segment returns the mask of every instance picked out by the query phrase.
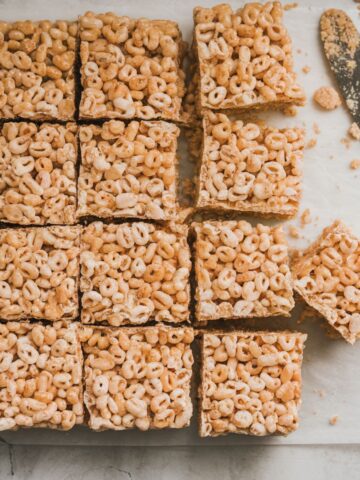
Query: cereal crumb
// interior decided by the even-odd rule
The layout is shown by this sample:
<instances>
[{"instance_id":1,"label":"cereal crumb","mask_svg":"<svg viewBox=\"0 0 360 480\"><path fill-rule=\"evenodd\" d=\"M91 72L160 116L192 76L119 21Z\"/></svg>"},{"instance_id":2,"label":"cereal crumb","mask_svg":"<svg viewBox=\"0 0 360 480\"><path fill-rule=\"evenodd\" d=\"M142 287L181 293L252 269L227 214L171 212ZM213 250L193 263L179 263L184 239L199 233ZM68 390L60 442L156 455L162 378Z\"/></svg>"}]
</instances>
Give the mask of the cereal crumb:
<instances>
[{"instance_id":1,"label":"cereal crumb","mask_svg":"<svg viewBox=\"0 0 360 480\"><path fill-rule=\"evenodd\" d=\"M302 70L304 74L308 74L311 70L311 67L306 65L306 66L303 67Z\"/></svg>"},{"instance_id":2,"label":"cereal crumb","mask_svg":"<svg viewBox=\"0 0 360 480\"><path fill-rule=\"evenodd\" d=\"M284 107L283 112L283 113L285 116L294 117L297 115L298 111L296 107L297 106L292 105Z\"/></svg>"},{"instance_id":3,"label":"cereal crumb","mask_svg":"<svg viewBox=\"0 0 360 480\"><path fill-rule=\"evenodd\" d=\"M320 398L324 398L326 395L326 391L323 389L314 389L314 391Z\"/></svg>"},{"instance_id":4,"label":"cereal crumb","mask_svg":"<svg viewBox=\"0 0 360 480\"><path fill-rule=\"evenodd\" d=\"M290 225L288 228L289 235L293 238L297 238L296 239L300 238L300 234L296 226Z\"/></svg>"},{"instance_id":5,"label":"cereal crumb","mask_svg":"<svg viewBox=\"0 0 360 480\"><path fill-rule=\"evenodd\" d=\"M309 149L315 147L317 143L317 139L315 138L311 138L313 139L310 139L306 145L306 148Z\"/></svg>"},{"instance_id":6,"label":"cereal crumb","mask_svg":"<svg viewBox=\"0 0 360 480\"><path fill-rule=\"evenodd\" d=\"M313 130L316 135L320 134L320 129L319 125L315 122L313 124Z\"/></svg>"},{"instance_id":7,"label":"cereal crumb","mask_svg":"<svg viewBox=\"0 0 360 480\"><path fill-rule=\"evenodd\" d=\"M360 140L360 128L357 123L353 122L348 131L349 134L353 139Z\"/></svg>"},{"instance_id":8,"label":"cereal crumb","mask_svg":"<svg viewBox=\"0 0 360 480\"><path fill-rule=\"evenodd\" d=\"M351 147L351 143L352 143L351 139L347 137L345 137L341 139L340 142L344 145L346 149L349 149Z\"/></svg>"},{"instance_id":9,"label":"cereal crumb","mask_svg":"<svg viewBox=\"0 0 360 480\"><path fill-rule=\"evenodd\" d=\"M350 167L352 170L356 170L360 168L360 160L352 160L350 163Z\"/></svg>"},{"instance_id":10,"label":"cereal crumb","mask_svg":"<svg viewBox=\"0 0 360 480\"><path fill-rule=\"evenodd\" d=\"M298 3L294 2L293 3L289 3L284 5L284 10L287 11L298 7Z\"/></svg>"},{"instance_id":11,"label":"cereal crumb","mask_svg":"<svg viewBox=\"0 0 360 480\"><path fill-rule=\"evenodd\" d=\"M306 225L312 222L311 221L310 211L308 207L307 209L305 209L303 213L302 213L300 217L300 221L302 228Z\"/></svg>"},{"instance_id":12,"label":"cereal crumb","mask_svg":"<svg viewBox=\"0 0 360 480\"><path fill-rule=\"evenodd\" d=\"M314 92L313 98L316 103L324 109L329 110L333 110L341 105L341 99L337 91L332 87L321 87Z\"/></svg>"},{"instance_id":13,"label":"cereal crumb","mask_svg":"<svg viewBox=\"0 0 360 480\"><path fill-rule=\"evenodd\" d=\"M332 416L329 420L330 425L334 425L333 426L337 424L339 417L335 415L336 416Z\"/></svg>"}]
</instances>

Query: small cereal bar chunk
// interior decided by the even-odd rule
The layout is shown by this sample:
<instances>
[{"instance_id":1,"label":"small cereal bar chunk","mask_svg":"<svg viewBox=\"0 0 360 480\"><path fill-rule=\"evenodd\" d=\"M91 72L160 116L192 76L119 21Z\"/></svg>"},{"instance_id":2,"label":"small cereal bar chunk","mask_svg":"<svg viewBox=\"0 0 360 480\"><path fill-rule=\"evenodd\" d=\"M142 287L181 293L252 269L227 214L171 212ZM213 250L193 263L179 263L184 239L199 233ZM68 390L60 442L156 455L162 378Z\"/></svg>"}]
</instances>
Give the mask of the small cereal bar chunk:
<instances>
[{"instance_id":1,"label":"small cereal bar chunk","mask_svg":"<svg viewBox=\"0 0 360 480\"><path fill-rule=\"evenodd\" d=\"M78 328L75 323L58 321L50 325L42 325L38 323L18 322L10 322L0 325L1 360L0 379L0 431L17 429L21 427L44 427L54 429L69 430L77 424L83 424L83 405L82 372L83 362Z\"/></svg>"},{"instance_id":2,"label":"small cereal bar chunk","mask_svg":"<svg viewBox=\"0 0 360 480\"><path fill-rule=\"evenodd\" d=\"M335 221L332 225L326 228L316 242L301 254L292 266L292 271L294 283L294 289L299 293L306 303L319 312L342 336L345 340L352 344L360 337L360 242L341 221Z\"/></svg>"},{"instance_id":3,"label":"small cereal bar chunk","mask_svg":"<svg viewBox=\"0 0 360 480\"><path fill-rule=\"evenodd\" d=\"M60 226L53 227L6 229L0 229L0 319L9 320L18 320L26 318L34 318L54 321L62 319L74 319L78 314L78 288L80 237L80 227Z\"/></svg>"},{"instance_id":4,"label":"small cereal bar chunk","mask_svg":"<svg viewBox=\"0 0 360 480\"><path fill-rule=\"evenodd\" d=\"M283 10L280 2L267 2L266 4L254 3L246 4L234 12L229 5L223 4L210 8L195 7L194 12L195 27L194 40L197 51L200 71L200 99L202 108L240 110L252 108L280 107L289 103L303 105L306 95L296 82L296 78L293 68L292 49L291 40L282 22Z\"/></svg>"},{"instance_id":5,"label":"small cereal bar chunk","mask_svg":"<svg viewBox=\"0 0 360 480\"><path fill-rule=\"evenodd\" d=\"M174 328L157 326L113 329L101 327L84 327L81 336L85 359L85 381L84 402L90 414L89 427L95 430L113 429L120 430L135 428L142 430L171 428L180 429L189 425L193 410L190 393L193 359L191 344L195 335L191 328Z\"/></svg>"},{"instance_id":6,"label":"small cereal bar chunk","mask_svg":"<svg viewBox=\"0 0 360 480\"><path fill-rule=\"evenodd\" d=\"M80 48L82 93L80 107L80 117L85 119L106 118L131 119L135 118L148 120L153 119L180 120L182 98L184 94L184 74L181 69L184 46L179 28L176 22L164 20L131 19L125 16L118 16L112 13L98 14L88 12L80 18Z\"/></svg>"},{"instance_id":7,"label":"small cereal bar chunk","mask_svg":"<svg viewBox=\"0 0 360 480\"><path fill-rule=\"evenodd\" d=\"M264 436L272 434L279 435L287 435L298 428L299 420L299 409L301 402L301 368L304 344L308 335L296 332L252 332L237 331L229 333L203 333L201 345L201 358L202 358L200 395L200 412L199 433L201 437L224 435L230 433Z\"/></svg>"},{"instance_id":8,"label":"small cereal bar chunk","mask_svg":"<svg viewBox=\"0 0 360 480\"><path fill-rule=\"evenodd\" d=\"M196 317L199 322L205 322L209 320L275 316L280 315L288 316L294 305L289 266L288 249L284 234L281 227L270 227L259 224L254 227L246 221L208 221L195 225L196 240L195 245L195 270L197 281L196 296Z\"/></svg>"},{"instance_id":9,"label":"small cereal bar chunk","mask_svg":"<svg viewBox=\"0 0 360 480\"><path fill-rule=\"evenodd\" d=\"M82 237L81 268L80 288L83 293L81 318L84 324L105 323L116 327L128 324L141 324L154 320L158 322L189 322L189 306L190 290L189 279L191 266L189 246L187 242L188 226L171 224L165 227L159 227L149 223L115 224L106 225L96 221L85 228Z\"/></svg>"},{"instance_id":10,"label":"small cereal bar chunk","mask_svg":"<svg viewBox=\"0 0 360 480\"><path fill-rule=\"evenodd\" d=\"M0 62L0 119L23 118L41 120L74 120L75 106L75 82L74 78L75 50L77 34L77 22L57 21L44 20L39 22L19 21L12 23L0 22L1 49Z\"/></svg>"},{"instance_id":11,"label":"small cereal bar chunk","mask_svg":"<svg viewBox=\"0 0 360 480\"><path fill-rule=\"evenodd\" d=\"M231 121L225 114L210 112L203 121L203 131L204 131L202 160L199 179L197 206L201 208L220 210L229 210L245 212L252 212L268 216L291 217L297 213L301 193L302 159L304 144L304 130L297 128L279 129L268 126L264 127L253 123L245 123L241 120Z\"/></svg>"},{"instance_id":12,"label":"small cereal bar chunk","mask_svg":"<svg viewBox=\"0 0 360 480\"><path fill-rule=\"evenodd\" d=\"M77 158L77 127L73 122L66 125L46 124L37 125L33 123L22 122L20 123L10 122L3 125L0 134L0 145L2 160L0 164L0 221L24 225L65 224L74 224L76 220L76 188L75 169Z\"/></svg>"},{"instance_id":13,"label":"small cereal bar chunk","mask_svg":"<svg viewBox=\"0 0 360 480\"><path fill-rule=\"evenodd\" d=\"M79 180L78 211L79 216L113 217L117 218L128 217L144 219L163 220L175 219L176 213L177 163L176 153L179 130L174 124L161 121L133 121L126 126L123 121L113 120L100 125L80 126L81 163Z\"/></svg>"}]
</instances>

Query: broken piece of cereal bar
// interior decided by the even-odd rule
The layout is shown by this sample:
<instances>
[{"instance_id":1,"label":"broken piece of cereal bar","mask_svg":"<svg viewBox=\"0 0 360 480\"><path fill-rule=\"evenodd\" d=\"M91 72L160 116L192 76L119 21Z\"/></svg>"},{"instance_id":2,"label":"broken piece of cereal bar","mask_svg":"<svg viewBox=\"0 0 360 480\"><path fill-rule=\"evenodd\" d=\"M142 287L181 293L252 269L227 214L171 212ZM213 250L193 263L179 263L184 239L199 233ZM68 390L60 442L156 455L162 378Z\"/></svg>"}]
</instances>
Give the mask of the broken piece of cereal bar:
<instances>
[{"instance_id":1,"label":"broken piece of cereal bar","mask_svg":"<svg viewBox=\"0 0 360 480\"><path fill-rule=\"evenodd\" d=\"M299 293L306 303L319 312L343 337L347 341L352 344L360 337L360 242L346 226L340 221L335 221L331 226L327 227L316 241L299 256L292 267L294 289Z\"/></svg>"}]
</instances>

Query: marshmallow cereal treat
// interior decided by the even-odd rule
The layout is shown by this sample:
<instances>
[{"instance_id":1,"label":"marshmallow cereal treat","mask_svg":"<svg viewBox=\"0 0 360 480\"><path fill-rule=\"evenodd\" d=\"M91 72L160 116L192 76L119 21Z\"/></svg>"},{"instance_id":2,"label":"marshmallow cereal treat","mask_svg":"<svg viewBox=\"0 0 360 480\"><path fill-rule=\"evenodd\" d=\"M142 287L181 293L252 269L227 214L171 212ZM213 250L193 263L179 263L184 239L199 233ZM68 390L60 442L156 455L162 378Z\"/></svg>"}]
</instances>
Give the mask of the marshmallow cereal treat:
<instances>
[{"instance_id":1,"label":"marshmallow cereal treat","mask_svg":"<svg viewBox=\"0 0 360 480\"><path fill-rule=\"evenodd\" d=\"M176 215L176 195L178 168L176 152L179 129L176 125L162 121L132 121L128 125L118 120L112 120L101 125L88 125L80 127L81 162L79 182L78 215L82 217L90 215L105 218L123 218L127 217L158 220L174 220Z\"/></svg>"},{"instance_id":2,"label":"marshmallow cereal treat","mask_svg":"<svg viewBox=\"0 0 360 480\"><path fill-rule=\"evenodd\" d=\"M211 8L195 7L194 12L194 46L197 52L200 75L200 102L202 108L217 110L242 110L252 108L280 107L289 104L304 105L305 95L302 89L296 82L296 77L293 69L292 46L290 37L283 23L283 9L280 2L266 2L265 4L255 3L244 4L234 12L228 4L221 4Z\"/></svg>"},{"instance_id":3,"label":"marshmallow cereal treat","mask_svg":"<svg viewBox=\"0 0 360 480\"><path fill-rule=\"evenodd\" d=\"M9 322L0 325L1 364L0 377L0 431L25 427L44 427L54 429L69 430L77 424L83 424L82 357L78 328L75 323L58 321L50 325L42 325L38 323L18 322Z\"/></svg>"},{"instance_id":4,"label":"marshmallow cereal treat","mask_svg":"<svg viewBox=\"0 0 360 480\"><path fill-rule=\"evenodd\" d=\"M57 21L46 20L37 22L28 21L0 22L1 53L0 58L0 119L21 118L39 120L60 120L64 121L74 119L75 109L75 82L74 78L75 52L77 33L77 22Z\"/></svg>"},{"instance_id":5,"label":"marshmallow cereal treat","mask_svg":"<svg viewBox=\"0 0 360 480\"><path fill-rule=\"evenodd\" d=\"M191 266L189 246L187 242L188 226L171 224L161 227L142 222L105 225L100 222L95 222L84 228L82 240L80 289L83 293L81 318L84 324L104 323L116 327L128 324L137 325L151 321L176 323L189 321L190 284L189 279Z\"/></svg>"},{"instance_id":6,"label":"marshmallow cereal treat","mask_svg":"<svg viewBox=\"0 0 360 480\"><path fill-rule=\"evenodd\" d=\"M206 221L194 225L196 234L195 249L195 270L197 282L196 291L196 317L199 322L221 319L234 319L256 317L265 317L278 315L289 316L294 304L289 266L288 249L284 234L281 227L270 227L259 224L254 227L246 221Z\"/></svg>"},{"instance_id":7,"label":"marshmallow cereal treat","mask_svg":"<svg viewBox=\"0 0 360 480\"><path fill-rule=\"evenodd\" d=\"M113 329L100 327L83 327L82 342L85 358L85 385L84 400L90 415L89 424L90 428L96 430L112 429L121 430L136 428L140 430L172 428L179 429L189 425L193 410L190 393L193 359L191 344L195 336L191 328L177 328L157 326Z\"/></svg>"},{"instance_id":8,"label":"marshmallow cereal treat","mask_svg":"<svg viewBox=\"0 0 360 480\"><path fill-rule=\"evenodd\" d=\"M307 335L295 332L251 332L236 331L229 333L203 333L201 351L202 362L201 373L199 434L203 437L224 435L230 433L264 436L273 434L286 435L297 429L299 422L299 409L301 402L301 368L304 344Z\"/></svg>"},{"instance_id":9,"label":"marshmallow cereal treat","mask_svg":"<svg viewBox=\"0 0 360 480\"><path fill-rule=\"evenodd\" d=\"M326 228L316 242L303 252L292 266L292 271L294 282L294 289L299 293L306 303L319 312L342 336L345 340L352 344L360 337L360 242L341 221L335 221L332 225Z\"/></svg>"},{"instance_id":10,"label":"marshmallow cereal treat","mask_svg":"<svg viewBox=\"0 0 360 480\"><path fill-rule=\"evenodd\" d=\"M62 319L75 319L78 314L78 291L80 236L80 227L74 226L52 226L54 227L26 228L10 228L0 229L0 319L7 320L18 320L28 318L34 318L54 321Z\"/></svg>"},{"instance_id":11,"label":"marshmallow cereal treat","mask_svg":"<svg viewBox=\"0 0 360 480\"><path fill-rule=\"evenodd\" d=\"M73 122L63 125L44 123L40 125L26 122L10 122L3 125L0 131L0 147L1 151L0 174L0 221L13 224L26 225L65 224L74 224L76 220L76 171L77 149L77 127Z\"/></svg>"},{"instance_id":12,"label":"marshmallow cereal treat","mask_svg":"<svg viewBox=\"0 0 360 480\"><path fill-rule=\"evenodd\" d=\"M232 121L224 114L212 112L208 112L203 121L203 148L199 179L197 205L200 208L222 211L232 211L248 212L277 217L292 217L297 214L301 194L302 160L304 145L304 130L296 128L279 129L267 126L261 126L255 123L247 123L240 120Z\"/></svg>"},{"instance_id":13,"label":"marshmallow cereal treat","mask_svg":"<svg viewBox=\"0 0 360 480\"><path fill-rule=\"evenodd\" d=\"M117 119L153 119L180 120L181 104L184 93L184 74L181 69L184 46L177 23L166 20L131 19L125 16L118 16L112 13L98 14L88 12L80 18L80 37L81 81L83 89L80 106L80 117L90 119L102 118Z\"/></svg>"}]
</instances>

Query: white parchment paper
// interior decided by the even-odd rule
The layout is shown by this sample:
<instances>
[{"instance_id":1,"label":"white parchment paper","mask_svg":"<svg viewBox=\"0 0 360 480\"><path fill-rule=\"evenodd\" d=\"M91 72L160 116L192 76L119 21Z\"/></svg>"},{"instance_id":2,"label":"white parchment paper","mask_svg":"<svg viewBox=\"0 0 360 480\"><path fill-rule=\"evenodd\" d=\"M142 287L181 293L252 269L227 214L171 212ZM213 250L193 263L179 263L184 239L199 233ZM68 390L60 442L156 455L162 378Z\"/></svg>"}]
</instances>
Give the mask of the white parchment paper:
<instances>
[{"instance_id":1,"label":"white parchment paper","mask_svg":"<svg viewBox=\"0 0 360 480\"><path fill-rule=\"evenodd\" d=\"M341 340L333 341L326 337L319 320L311 319L299 325L295 323L300 309L298 307L291 320L278 321L285 328L296 328L309 334L305 354L303 370L303 403L301 411L301 423L298 431L285 438L279 437L256 438L236 435L212 439L199 439L196 432L196 414L190 428L180 431L162 431L141 433L136 431L122 432L109 431L98 433L79 427L67 433L44 430L23 430L15 432L2 432L2 439L15 444L114 445L140 446L151 445L156 446L264 444L360 444L360 341L353 347ZM322 229L339 217L360 237L360 173L349 169L350 160L360 159L360 142L353 141L348 149L342 142L351 123L350 115L342 107L332 112L323 112L312 103L312 94L317 87L336 84L326 64L319 39L318 23L321 12L330 7L341 8L347 11L359 29L360 27L360 12L352 0L298 0L298 7L285 13L285 23L289 30L294 44L295 67L308 95L307 105L293 118L285 117L278 113L267 114L268 121L277 126L304 125L308 132L308 139L317 138L316 147L305 151L305 169L303 185L303 196L300 213L309 207L313 221L301 231L305 238L289 242L295 247L303 247L315 239ZM0 19L5 20L57 18L71 19L88 10L100 12L110 11L134 17L163 18L178 21L182 29L184 38L190 41L192 28L192 8L198 4L210 6L220 2L197 0L0 0ZM339 418L335 426L329 425L329 419L335 415ZM312 70L306 75L300 70L306 65ZM237 8L244 2L231 1L232 7ZM318 125L320 132L317 136L313 130L314 123ZM299 220L293 220L290 224L299 225Z\"/></svg>"}]
</instances>

